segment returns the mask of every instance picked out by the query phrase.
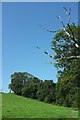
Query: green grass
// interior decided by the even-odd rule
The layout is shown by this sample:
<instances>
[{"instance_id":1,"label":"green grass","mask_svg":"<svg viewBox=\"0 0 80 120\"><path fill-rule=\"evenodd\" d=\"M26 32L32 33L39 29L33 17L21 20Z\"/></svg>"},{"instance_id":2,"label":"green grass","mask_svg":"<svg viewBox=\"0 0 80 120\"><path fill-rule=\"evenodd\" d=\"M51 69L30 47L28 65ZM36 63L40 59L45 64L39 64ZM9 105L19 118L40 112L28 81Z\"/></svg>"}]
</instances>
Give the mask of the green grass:
<instances>
[{"instance_id":1,"label":"green grass","mask_svg":"<svg viewBox=\"0 0 80 120\"><path fill-rule=\"evenodd\" d=\"M45 103L37 101L38 100L34 100L27 98L15 95L16 94L3 94L2 97L3 101L2 102L2 114L3 118L78 118L78 111L76 110L70 109L72 108L62 107L58 106Z\"/></svg>"},{"instance_id":2,"label":"green grass","mask_svg":"<svg viewBox=\"0 0 80 120\"><path fill-rule=\"evenodd\" d=\"M0 120L2 117L2 94L0 92Z\"/></svg>"}]
</instances>

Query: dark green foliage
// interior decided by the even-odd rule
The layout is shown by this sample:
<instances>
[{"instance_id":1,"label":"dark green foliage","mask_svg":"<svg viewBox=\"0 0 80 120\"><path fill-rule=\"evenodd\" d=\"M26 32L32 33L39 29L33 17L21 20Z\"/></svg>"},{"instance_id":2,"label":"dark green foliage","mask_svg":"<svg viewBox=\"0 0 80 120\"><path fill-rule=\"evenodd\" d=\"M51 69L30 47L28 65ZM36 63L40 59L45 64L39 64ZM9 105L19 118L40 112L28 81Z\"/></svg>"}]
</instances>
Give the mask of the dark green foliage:
<instances>
[{"instance_id":1,"label":"dark green foliage","mask_svg":"<svg viewBox=\"0 0 80 120\"><path fill-rule=\"evenodd\" d=\"M44 101L47 102L52 103L50 102L55 102L55 93L56 89L55 82L54 84L52 80L45 80L44 82L44 86L43 90L44 88L45 97Z\"/></svg>"},{"instance_id":2,"label":"dark green foliage","mask_svg":"<svg viewBox=\"0 0 80 120\"><path fill-rule=\"evenodd\" d=\"M22 89L22 95L26 97L34 98L38 97L36 95L36 93L38 89L38 84L40 80L38 78L34 77L33 78L29 78L26 82Z\"/></svg>"},{"instance_id":3,"label":"dark green foliage","mask_svg":"<svg viewBox=\"0 0 80 120\"><path fill-rule=\"evenodd\" d=\"M66 30L67 31L68 31L71 36L72 34L70 30L71 28L72 32L73 30L74 37L76 41L76 42L71 39L63 30L56 34L53 41L52 42L53 50L54 50L56 54L55 56L56 62L55 66L57 67L58 71L58 80L56 90L56 102L57 104L66 106L71 107L78 108L76 107L80 108L80 102L79 104L80 98L79 99L80 94L79 96L80 86L80 59L67 59L71 56L79 56L80 54L80 47L77 47L75 45L76 43L80 46L80 27L78 26L71 25L70 28L69 30L69 28L67 25Z\"/></svg>"},{"instance_id":4,"label":"dark green foliage","mask_svg":"<svg viewBox=\"0 0 80 120\"><path fill-rule=\"evenodd\" d=\"M79 101L79 97L78 99L79 95L80 81L80 60L79 60L77 61L76 62L76 63L71 65L69 70L66 72L66 71L61 74L61 76L59 76L59 80L57 84L56 101L59 105L62 105L70 107L78 108L80 106ZM61 77L62 76L64 77Z\"/></svg>"},{"instance_id":5,"label":"dark green foliage","mask_svg":"<svg viewBox=\"0 0 80 120\"><path fill-rule=\"evenodd\" d=\"M43 101L44 101L45 97L45 93L44 93L43 89L39 89L37 92L37 96L38 100Z\"/></svg>"},{"instance_id":6,"label":"dark green foliage","mask_svg":"<svg viewBox=\"0 0 80 120\"><path fill-rule=\"evenodd\" d=\"M11 89L15 94L20 95L31 98L41 100L39 101L44 101L50 103L55 101L55 83L53 83L53 80L47 80L43 81L34 76L29 74L30 73L24 72L25 73L17 72L19 73L15 73L11 75L11 84L9 84L10 91Z\"/></svg>"},{"instance_id":7,"label":"dark green foliage","mask_svg":"<svg viewBox=\"0 0 80 120\"><path fill-rule=\"evenodd\" d=\"M14 91L15 94L21 95L22 93L22 89L26 82L29 78L33 77L33 76L25 72L21 73L22 72L15 72L15 73L11 75L11 84L9 84L10 89L13 91Z\"/></svg>"}]
</instances>

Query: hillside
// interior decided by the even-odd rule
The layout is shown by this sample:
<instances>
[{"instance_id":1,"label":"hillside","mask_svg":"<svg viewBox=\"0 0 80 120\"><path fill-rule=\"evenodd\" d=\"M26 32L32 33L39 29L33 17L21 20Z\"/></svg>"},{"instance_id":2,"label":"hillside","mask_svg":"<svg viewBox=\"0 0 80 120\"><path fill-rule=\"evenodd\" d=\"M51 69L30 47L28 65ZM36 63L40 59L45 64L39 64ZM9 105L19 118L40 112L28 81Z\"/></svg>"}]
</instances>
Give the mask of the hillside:
<instances>
[{"instance_id":1,"label":"hillside","mask_svg":"<svg viewBox=\"0 0 80 120\"><path fill-rule=\"evenodd\" d=\"M2 109L1 111L2 105L2 94L0 92L0 120L2 115Z\"/></svg>"},{"instance_id":2,"label":"hillside","mask_svg":"<svg viewBox=\"0 0 80 120\"><path fill-rule=\"evenodd\" d=\"M3 115L2 113L3 118L77 118L78 116L78 111L76 110L70 109L72 108L60 107L58 106L45 103L35 100L29 99L30 98L26 98L19 96L18 96L14 94L3 94L2 97L3 101L2 102L2 111Z\"/></svg>"}]
</instances>

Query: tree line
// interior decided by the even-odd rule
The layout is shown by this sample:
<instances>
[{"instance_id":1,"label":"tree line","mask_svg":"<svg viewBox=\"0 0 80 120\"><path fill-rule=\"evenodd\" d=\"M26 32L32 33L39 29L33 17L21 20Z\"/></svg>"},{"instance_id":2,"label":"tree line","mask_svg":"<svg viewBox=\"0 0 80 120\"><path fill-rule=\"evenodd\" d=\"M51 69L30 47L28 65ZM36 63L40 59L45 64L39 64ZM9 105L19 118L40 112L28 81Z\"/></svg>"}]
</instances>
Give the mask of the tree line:
<instances>
[{"instance_id":1,"label":"tree line","mask_svg":"<svg viewBox=\"0 0 80 120\"><path fill-rule=\"evenodd\" d=\"M53 103L57 105L61 105L69 107L73 107L77 108L78 106L78 88L79 84L77 84L78 79L73 78L75 79L74 80L70 78L70 75L66 76L68 75L65 75L65 80L64 78L61 82L61 80L56 83L53 82L53 80L41 80L38 78L26 72L16 72L11 75L11 83L9 85L9 89L13 91L15 94L26 97L39 100L39 101L43 101L49 103ZM69 76L69 78L67 77ZM80 72L80 69L79 70Z\"/></svg>"},{"instance_id":2,"label":"tree line","mask_svg":"<svg viewBox=\"0 0 80 120\"><path fill-rule=\"evenodd\" d=\"M50 103L55 102L55 97L56 93L55 95L56 89L56 84L52 82L54 81L52 80L44 80L44 81L39 79L39 78L36 77L26 72L15 72L15 73L11 75L11 84L9 84L9 87L15 94L27 97L34 99L38 99L38 100Z\"/></svg>"}]
</instances>

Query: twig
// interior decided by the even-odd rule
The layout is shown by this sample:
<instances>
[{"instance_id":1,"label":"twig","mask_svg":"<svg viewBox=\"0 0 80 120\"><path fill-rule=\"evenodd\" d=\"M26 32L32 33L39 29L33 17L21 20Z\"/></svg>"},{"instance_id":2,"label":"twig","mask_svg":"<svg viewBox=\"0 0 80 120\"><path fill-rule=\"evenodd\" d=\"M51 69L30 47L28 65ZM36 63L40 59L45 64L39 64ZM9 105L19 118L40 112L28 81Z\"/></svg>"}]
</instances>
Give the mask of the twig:
<instances>
[{"instance_id":1,"label":"twig","mask_svg":"<svg viewBox=\"0 0 80 120\"><path fill-rule=\"evenodd\" d=\"M54 56L53 56L49 53L38 47L35 47L40 50L51 58L54 59Z\"/></svg>"},{"instance_id":2,"label":"twig","mask_svg":"<svg viewBox=\"0 0 80 120\"><path fill-rule=\"evenodd\" d=\"M62 7L65 9L67 17L68 17L68 23L70 24L71 12L70 13L71 9L70 7L69 11L69 13L66 7Z\"/></svg>"},{"instance_id":3,"label":"twig","mask_svg":"<svg viewBox=\"0 0 80 120\"><path fill-rule=\"evenodd\" d=\"M56 32L60 32L62 30L50 30L42 26L40 26L44 29L42 30L45 30L52 33Z\"/></svg>"},{"instance_id":4,"label":"twig","mask_svg":"<svg viewBox=\"0 0 80 120\"><path fill-rule=\"evenodd\" d=\"M63 27L64 29L65 27L65 26L61 17L60 16L56 17L60 20Z\"/></svg>"}]
</instances>

